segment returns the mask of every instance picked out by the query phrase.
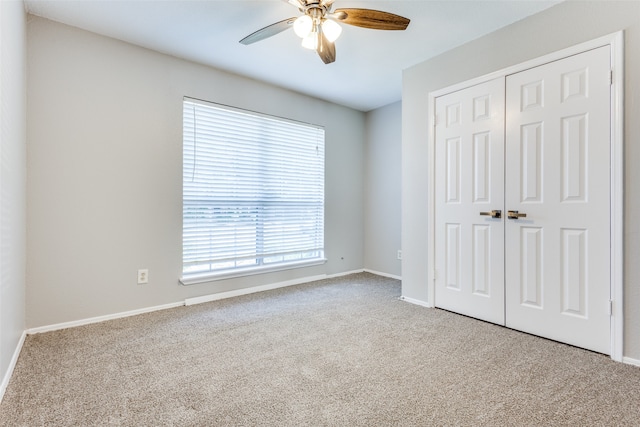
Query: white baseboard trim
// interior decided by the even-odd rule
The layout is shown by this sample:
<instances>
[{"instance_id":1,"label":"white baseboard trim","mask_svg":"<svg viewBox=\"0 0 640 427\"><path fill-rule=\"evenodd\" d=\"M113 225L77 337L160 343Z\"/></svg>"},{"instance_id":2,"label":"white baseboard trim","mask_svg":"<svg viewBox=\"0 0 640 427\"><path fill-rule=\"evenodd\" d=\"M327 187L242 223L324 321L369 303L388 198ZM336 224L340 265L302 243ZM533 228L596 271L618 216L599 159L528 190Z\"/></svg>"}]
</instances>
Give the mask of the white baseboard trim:
<instances>
[{"instance_id":1,"label":"white baseboard trim","mask_svg":"<svg viewBox=\"0 0 640 427\"><path fill-rule=\"evenodd\" d=\"M47 332L64 329L112 320L182 306L186 306L208 302L275 289L307 283L328 278L332 278L344 276L357 273L368 272L373 274L395 278L395 277L374 271L361 269L328 275L324 274L264 285L196 297L186 299L182 302L177 302L107 315L56 324L27 329L25 332L28 335Z\"/></svg>"},{"instance_id":2,"label":"white baseboard trim","mask_svg":"<svg viewBox=\"0 0 640 427\"><path fill-rule=\"evenodd\" d=\"M34 334L47 332L64 329L112 320L162 310L184 306L184 302L178 302L150 307L107 315L67 322L28 329L26 331L27 334Z\"/></svg>"},{"instance_id":3,"label":"white baseboard trim","mask_svg":"<svg viewBox=\"0 0 640 427\"><path fill-rule=\"evenodd\" d=\"M623 363L640 367L640 360L628 357L623 357L622 360Z\"/></svg>"},{"instance_id":4,"label":"white baseboard trim","mask_svg":"<svg viewBox=\"0 0 640 427\"><path fill-rule=\"evenodd\" d=\"M2 402L3 398L12 376L27 335L26 331L24 331L21 336L15 349L9 365L0 385L0 403Z\"/></svg>"},{"instance_id":5,"label":"white baseboard trim","mask_svg":"<svg viewBox=\"0 0 640 427\"><path fill-rule=\"evenodd\" d=\"M384 277L386 277L398 280L402 280L402 277L400 276L387 273L385 273L369 269L364 269L364 272Z\"/></svg>"},{"instance_id":6,"label":"white baseboard trim","mask_svg":"<svg viewBox=\"0 0 640 427\"><path fill-rule=\"evenodd\" d=\"M302 284L324 279L336 278L364 272L368 272L372 274L399 279L398 277L370 270L361 269L331 274L325 274L314 276L310 276L298 279L259 286L224 292L185 299L185 305L187 306L230 298L265 291Z\"/></svg>"},{"instance_id":7,"label":"white baseboard trim","mask_svg":"<svg viewBox=\"0 0 640 427\"><path fill-rule=\"evenodd\" d=\"M173 308L186 305L191 305L228 298L295 285L301 284L332 277L337 277L362 272L365 270L358 270L330 275L324 274L259 286L197 297L189 298L182 302L177 302L107 315L67 322L28 329L25 331L27 335L53 331L107 321L161 310Z\"/></svg>"},{"instance_id":8,"label":"white baseboard trim","mask_svg":"<svg viewBox=\"0 0 640 427\"><path fill-rule=\"evenodd\" d=\"M433 308L433 306L426 302L408 297L402 295L399 299L406 302L417 305L429 308Z\"/></svg>"},{"instance_id":9,"label":"white baseboard trim","mask_svg":"<svg viewBox=\"0 0 640 427\"><path fill-rule=\"evenodd\" d=\"M214 301L240 296L291 286L297 285L327 278L327 275L323 274L322 275L312 276L287 281L264 285L224 292L185 299L184 304L187 306Z\"/></svg>"},{"instance_id":10,"label":"white baseboard trim","mask_svg":"<svg viewBox=\"0 0 640 427\"><path fill-rule=\"evenodd\" d=\"M355 270L337 273L326 275L326 278L330 279L349 275L354 274L361 273L365 271L364 269L358 269L360 270Z\"/></svg>"}]
</instances>

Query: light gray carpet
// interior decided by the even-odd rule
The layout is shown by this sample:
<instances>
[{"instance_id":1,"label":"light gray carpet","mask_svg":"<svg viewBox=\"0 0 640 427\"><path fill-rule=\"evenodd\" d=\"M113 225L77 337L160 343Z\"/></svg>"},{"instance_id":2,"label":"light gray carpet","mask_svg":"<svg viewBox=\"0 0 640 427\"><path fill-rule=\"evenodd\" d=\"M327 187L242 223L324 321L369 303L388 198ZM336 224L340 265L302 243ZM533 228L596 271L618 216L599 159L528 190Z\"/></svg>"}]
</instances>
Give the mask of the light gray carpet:
<instances>
[{"instance_id":1,"label":"light gray carpet","mask_svg":"<svg viewBox=\"0 0 640 427\"><path fill-rule=\"evenodd\" d=\"M190 307L179 308L28 337L0 410L0 425L5 426L259 426L422 426L429 425L512 426L563 425L583 426L610 425L640 426L640 369L614 362L603 356L439 310L428 309L399 301L400 282L368 274L355 275Z\"/></svg>"}]
</instances>

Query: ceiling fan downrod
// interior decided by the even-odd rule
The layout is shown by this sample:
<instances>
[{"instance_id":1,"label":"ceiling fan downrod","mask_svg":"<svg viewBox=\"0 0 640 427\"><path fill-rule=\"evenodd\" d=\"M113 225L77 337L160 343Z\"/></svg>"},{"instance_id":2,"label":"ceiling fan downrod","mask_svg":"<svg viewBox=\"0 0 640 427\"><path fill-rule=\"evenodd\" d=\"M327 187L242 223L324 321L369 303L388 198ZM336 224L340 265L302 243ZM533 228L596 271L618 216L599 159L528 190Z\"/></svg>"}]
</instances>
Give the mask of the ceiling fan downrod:
<instances>
[{"instance_id":1,"label":"ceiling fan downrod","mask_svg":"<svg viewBox=\"0 0 640 427\"><path fill-rule=\"evenodd\" d=\"M323 36L331 43L335 42L343 30L337 23L328 19L328 13L332 5L321 4L318 0L307 4L299 9L305 14L296 19L293 24L295 33L302 39L302 46L312 50L316 50L322 45L321 41Z\"/></svg>"}]
</instances>

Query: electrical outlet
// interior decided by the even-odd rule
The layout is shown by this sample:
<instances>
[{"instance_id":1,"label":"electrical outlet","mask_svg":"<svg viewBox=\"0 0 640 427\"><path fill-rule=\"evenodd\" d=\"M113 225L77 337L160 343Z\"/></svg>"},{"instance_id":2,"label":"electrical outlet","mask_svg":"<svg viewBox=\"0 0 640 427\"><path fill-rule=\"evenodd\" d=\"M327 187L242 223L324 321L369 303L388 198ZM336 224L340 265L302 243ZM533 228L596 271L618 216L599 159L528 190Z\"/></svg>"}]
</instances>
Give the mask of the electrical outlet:
<instances>
[{"instance_id":1,"label":"electrical outlet","mask_svg":"<svg viewBox=\"0 0 640 427\"><path fill-rule=\"evenodd\" d=\"M397 258L398 260L402 260L402 250L398 250L397 253Z\"/></svg>"},{"instance_id":2,"label":"electrical outlet","mask_svg":"<svg viewBox=\"0 0 640 427\"><path fill-rule=\"evenodd\" d=\"M137 279L137 283L140 284L147 284L148 282L148 269L140 269L138 270Z\"/></svg>"}]
</instances>

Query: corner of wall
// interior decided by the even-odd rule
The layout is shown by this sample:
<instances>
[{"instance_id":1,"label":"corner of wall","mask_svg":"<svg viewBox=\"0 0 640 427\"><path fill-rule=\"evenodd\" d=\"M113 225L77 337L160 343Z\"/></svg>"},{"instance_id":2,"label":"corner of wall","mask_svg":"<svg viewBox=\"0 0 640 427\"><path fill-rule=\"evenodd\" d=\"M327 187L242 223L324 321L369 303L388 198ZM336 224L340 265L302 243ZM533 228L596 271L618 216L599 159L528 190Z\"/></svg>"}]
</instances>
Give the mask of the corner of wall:
<instances>
[{"instance_id":1,"label":"corner of wall","mask_svg":"<svg viewBox=\"0 0 640 427\"><path fill-rule=\"evenodd\" d=\"M26 14L23 2L18 0L0 2L0 161L0 379L0 400L4 394L24 342L25 331L26 221L26 20Z\"/></svg>"}]
</instances>

